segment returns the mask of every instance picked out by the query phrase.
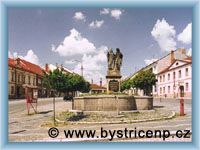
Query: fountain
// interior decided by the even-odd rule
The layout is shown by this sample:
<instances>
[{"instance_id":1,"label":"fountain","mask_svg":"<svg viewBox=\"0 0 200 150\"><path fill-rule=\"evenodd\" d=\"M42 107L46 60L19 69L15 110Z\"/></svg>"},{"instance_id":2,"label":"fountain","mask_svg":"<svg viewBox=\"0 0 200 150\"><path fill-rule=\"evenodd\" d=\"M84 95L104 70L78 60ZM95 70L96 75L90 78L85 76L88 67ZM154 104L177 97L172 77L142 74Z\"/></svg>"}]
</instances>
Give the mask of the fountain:
<instances>
[{"instance_id":1,"label":"fountain","mask_svg":"<svg viewBox=\"0 0 200 150\"><path fill-rule=\"evenodd\" d=\"M115 111L123 111L144 110L149 110L153 109L153 98L148 96L129 96L122 93L120 88L121 86L121 74L120 69L122 65L123 56L118 47L116 50L116 54L114 53L112 49L111 48L107 54L108 67L106 79L107 81L107 94L83 96L77 97L74 98L73 103L73 110L77 110L90 112Z\"/></svg>"}]
</instances>

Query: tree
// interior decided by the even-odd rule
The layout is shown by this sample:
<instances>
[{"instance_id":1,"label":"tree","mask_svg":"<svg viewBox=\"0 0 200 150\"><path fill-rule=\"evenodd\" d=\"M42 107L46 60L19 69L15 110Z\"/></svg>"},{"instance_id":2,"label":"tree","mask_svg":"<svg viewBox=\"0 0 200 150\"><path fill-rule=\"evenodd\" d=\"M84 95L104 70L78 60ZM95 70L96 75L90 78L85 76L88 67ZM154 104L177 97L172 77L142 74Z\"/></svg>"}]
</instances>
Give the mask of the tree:
<instances>
[{"instance_id":1,"label":"tree","mask_svg":"<svg viewBox=\"0 0 200 150\"><path fill-rule=\"evenodd\" d=\"M137 88L144 90L144 95L150 95L152 90L152 86L156 84L157 80L155 74L149 69L150 70L140 71L133 79L133 85Z\"/></svg>"},{"instance_id":2,"label":"tree","mask_svg":"<svg viewBox=\"0 0 200 150\"><path fill-rule=\"evenodd\" d=\"M73 92L77 91L84 92L89 92L90 88L90 86L89 82L85 81L85 80L82 76L75 74L69 74L66 76L65 83L64 92Z\"/></svg>"},{"instance_id":3,"label":"tree","mask_svg":"<svg viewBox=\"0 0 200 150\"><path fill-rule=\"evenodd\" d=\"M55 116L55 93L58 92L63 92L65 87L66 75L62 73L62 71L57 68L58 69L56 69L52 72L53 71L47 72L49 73L44 72L43 82L44 88L45 86L48 90L52 91L53 89L53 113L54 111L53 115L54 113L53 119L54 117L54 126L56 121Z\"/></svg>"},{"instance_id":4,"label":"tree","mask_svg":"<svg viewBox=\"0 0 200 150\"><path fill-rule=\"evenodd\" d=\"M127 89L131 89L129 88L134 87L133 82L133 80L131 79L129 79L127 80L123 82L122 81L121 90L123 91Z\"/></svg>"},{"instance_id":5,"label":"tree","mask_svg":"<svg viewBox=\"0 0 200 150\"><path fill-rule=\"evenodd\" d=\"M48 90L53 91L53 100L54 118L54 126L55 124L55 93L57 92L61 93L60 92L64 93L71 92L80 91L82 92L91 90L89 89L90 85L88 81L87 83L84 78L82 76L75 74L64 74L62 71L57 68L52 72L53 71L47 72L49 73L44 72L43 82L44 88L45 86Z\"/></svg>"}]
</instances>

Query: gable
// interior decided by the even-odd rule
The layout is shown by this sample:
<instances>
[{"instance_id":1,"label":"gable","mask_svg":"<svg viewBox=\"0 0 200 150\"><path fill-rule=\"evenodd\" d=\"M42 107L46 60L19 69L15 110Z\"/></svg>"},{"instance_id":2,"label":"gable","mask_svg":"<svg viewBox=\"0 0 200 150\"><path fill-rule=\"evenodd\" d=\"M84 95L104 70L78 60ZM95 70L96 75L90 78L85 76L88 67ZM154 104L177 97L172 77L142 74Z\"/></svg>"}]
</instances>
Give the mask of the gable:
<instances>
[{"instance_id":1,"label":"gable","mask_svg":"<svg viewBox=\"0 0 200 150\"><path fill-rule=\"evenodd\" d=\"M177 60L170 66L169 70L182 66L188 63L183 61Z\"/></svg>"}]
</instances>

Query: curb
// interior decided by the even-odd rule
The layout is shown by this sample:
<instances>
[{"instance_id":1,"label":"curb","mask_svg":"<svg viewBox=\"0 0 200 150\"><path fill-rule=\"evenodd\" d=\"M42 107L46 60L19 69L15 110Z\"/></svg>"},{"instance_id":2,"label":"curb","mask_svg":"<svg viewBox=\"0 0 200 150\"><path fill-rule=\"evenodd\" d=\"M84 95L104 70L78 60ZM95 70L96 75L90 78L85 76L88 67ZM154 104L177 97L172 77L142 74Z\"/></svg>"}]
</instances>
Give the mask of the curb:
<instances>
[{"instance_id":1,"label":"curb","mask_svg":"<svg viewBox=\"0 0 200 150\"><path fill-rule=\"evenodd\" d=\"M157 118L142 120L133 120L119 121L114 121L110 122L112 121L108 122L109 121L103 122L68 122L71 124L117 124L132 123L147 122L153 121L166 120L171 119L175 116L175 112L173 111L172 110L172 115L165 117L161 118ZM65 123L65 121L62 121L58 119L55 120L59 123Z\"/></svg>"}]
</instances>

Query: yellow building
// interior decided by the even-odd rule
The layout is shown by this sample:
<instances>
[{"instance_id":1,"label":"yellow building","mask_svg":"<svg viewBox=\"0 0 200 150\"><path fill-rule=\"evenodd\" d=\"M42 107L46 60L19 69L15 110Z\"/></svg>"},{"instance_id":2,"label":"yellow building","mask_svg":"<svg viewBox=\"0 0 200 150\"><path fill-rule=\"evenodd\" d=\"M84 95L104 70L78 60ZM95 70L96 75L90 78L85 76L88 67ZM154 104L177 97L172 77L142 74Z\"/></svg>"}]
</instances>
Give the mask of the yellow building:
<instances>
[{"instance_id":1,"label":"yellow building","mask_svg":"<svg viewBox=\"0 0 200 150\"><path fill-rule=\"evenodd\" d=\"M9 98L24 98L25 96L25 88L23 87L27 86L35 88L38 88L38 96L41 97L44 93L43 94L42 84L42 80L43 72L41 67L37 65L24 60L19 58L15 59L8 58L8 92Z\"/></svg>"}]
</instances>

